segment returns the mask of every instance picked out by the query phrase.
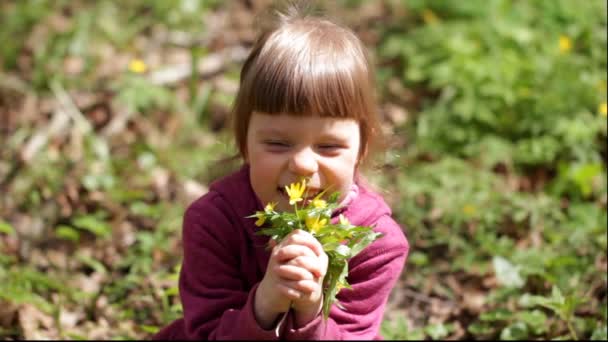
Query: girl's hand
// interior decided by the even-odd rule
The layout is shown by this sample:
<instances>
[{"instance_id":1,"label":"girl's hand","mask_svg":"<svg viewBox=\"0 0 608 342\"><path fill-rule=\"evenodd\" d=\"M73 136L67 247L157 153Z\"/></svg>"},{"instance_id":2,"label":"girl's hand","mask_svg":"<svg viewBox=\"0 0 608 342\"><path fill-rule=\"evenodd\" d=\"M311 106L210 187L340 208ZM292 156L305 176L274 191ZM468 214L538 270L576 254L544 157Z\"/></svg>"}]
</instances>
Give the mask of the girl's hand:
<instances>
[{"instance_id":1,"label":"girl's hand","mask_svg":"<svg viewBox=\"0 0 608 342\"><path fill-rule=\"evenodd\" d=\"M266 273L257 290L254 307L256 318L262 327L268 328L272 326L278 315L289 310L292 300L295 311L315 311L317 304L322 303L322 282L327 269L327 257L318 241L310 233L300 230L295 230L286 237L272 249L271 255Z\"/></svg>"},{"instance_id":2,"label":"girl's hand","mask_svg":"<svg viewBox=\"0 0 608 342\"><path fill-rule=\"evenodd\" d=\"M325 275L327 271L328 263L328 258L321 245L310 233L304 232L310 240L312 238L312 244L316 245L315 250L321 251L313 259L300 257L291 260L286 264L292 267L301 267L310 271L314 276L314 284L310 289L311 291L305 292L298 298L294 299L292 306L295 312L296 325L299 327L304 325L314 319L322 311L323 297L323 283Z\"/></svg>"}]
</instances>

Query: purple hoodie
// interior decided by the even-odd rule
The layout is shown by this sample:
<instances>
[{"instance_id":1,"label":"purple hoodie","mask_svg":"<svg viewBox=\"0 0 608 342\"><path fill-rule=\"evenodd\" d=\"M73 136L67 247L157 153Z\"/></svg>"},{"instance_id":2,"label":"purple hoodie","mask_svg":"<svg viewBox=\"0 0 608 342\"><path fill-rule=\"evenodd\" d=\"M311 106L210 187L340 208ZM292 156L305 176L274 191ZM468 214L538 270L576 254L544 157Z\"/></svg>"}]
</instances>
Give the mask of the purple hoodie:
<instances>
[{"instance_id":1,"label":"purple hoodie","mask_svg":"<svg viewBox=\"0 0 608 342\"><path fill-rule=\"evenodd\" d=\"M401 228L391 217L391 210L379 195L360 185L358 194L341 213L354 225L373 226L375 231L385 234L349 261L348 281L353 290L342 289L337 297L346 310L333 306L328 319L325 323L321 315L302 327L295 327L293 312L289 312L278 329L266 330L260 327L255 318L253 306L257 286L263 278L271 253L264 248L270 237L256 235L255 219L245 217L264 209L249 183L249 169L246 164L240 170L213 183L207 193L190 205L185 214L183 224L183 241L184 255L179 282L179 288L185 317L175 321L155 335L154 339L254 339L367 340L380 338L379 330L388 297L404 266L408 253L409 245Z\"/></svg>"}]
</instances>

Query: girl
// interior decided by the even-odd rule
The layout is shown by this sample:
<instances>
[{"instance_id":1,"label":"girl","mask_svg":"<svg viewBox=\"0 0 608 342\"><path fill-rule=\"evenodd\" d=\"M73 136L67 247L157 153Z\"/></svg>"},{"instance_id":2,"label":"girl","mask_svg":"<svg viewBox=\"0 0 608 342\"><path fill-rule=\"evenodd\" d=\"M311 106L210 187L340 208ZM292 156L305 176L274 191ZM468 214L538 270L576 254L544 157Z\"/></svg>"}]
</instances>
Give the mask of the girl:
<instances>
[{"instance_id":1,"label":"girl","mask_svg":"<svg viewBox=\"0 0 608 342\"><path fill-rule=\"evenodd\" d=\"M178 283L185 316L161 330L155 339L379 339L379 329L387 299L404 266L409 246L401 228L391 217L391 211L382 198L367 187L357 172L379 132L373 89L373 73L363 45L351 31L320 17L307 15L297 6L278 14L273 25L262 31L242 69L240 87L234 107L234 127L236 142L245 164L239 171L213 183L208 192L187 209L183 223L184 258ZM384 235L350 260L348 281L353 289L343 289L336 298L344 305L344 310L334 306L327 321L322 318L322 286L328 259L318 241L307 232L298 229L278 244L271 242L272 250L267 249L268 237L256 235L255 219L245 218L262 209L266 203L275 202L278 210L290 210L289 200L284 187L304 177L308 179L309 198L326 189L340 192L341 209L334 215L343 214L353 225L370 226Z\"/></svg>"}]
</instances>

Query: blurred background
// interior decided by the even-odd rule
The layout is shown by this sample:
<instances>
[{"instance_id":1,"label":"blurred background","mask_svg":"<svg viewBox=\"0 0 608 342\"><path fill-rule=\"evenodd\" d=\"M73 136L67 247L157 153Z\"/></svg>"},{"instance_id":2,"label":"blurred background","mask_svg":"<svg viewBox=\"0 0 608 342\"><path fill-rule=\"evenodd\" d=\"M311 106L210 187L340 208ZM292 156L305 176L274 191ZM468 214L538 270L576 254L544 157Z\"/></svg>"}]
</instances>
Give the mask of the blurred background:
<instances>
[{"instance_id":1,"label":"blurred background","mask_svg":"<svg viewBox=\"0 0 608 342\"><path fill-rule=\"evenodd\" d=\"M379 166L366 174L380 188L407 234L412 248L404 273L390 297L382 328L385 339L607 339L607 112L606 81L607 5L605 0L471 0L465 1L399 0L369 1L319 1L319 5L354 29L369 48L376 66L383 127L393 146L375 158ZM181 219L187 204L206 192L210 182L239 166L216 161L235 154L227 121L238 84L239 71L255 36L255 16L270 3L262 0L122 0L1 0L0 11L0 339L142 339L182 314L177 285L181 253Z\"/></svg>"}]
</instances>

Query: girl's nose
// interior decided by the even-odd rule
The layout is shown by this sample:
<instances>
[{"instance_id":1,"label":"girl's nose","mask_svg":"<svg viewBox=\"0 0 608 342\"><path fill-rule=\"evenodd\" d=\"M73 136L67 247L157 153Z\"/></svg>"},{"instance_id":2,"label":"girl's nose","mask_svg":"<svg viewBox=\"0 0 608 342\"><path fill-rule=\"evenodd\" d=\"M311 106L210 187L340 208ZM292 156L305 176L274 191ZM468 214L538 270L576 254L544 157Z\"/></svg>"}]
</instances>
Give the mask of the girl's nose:
<instances>
[{"instance_id":1,"label":"girl's nose","mask_svg":"<svg viewBox=\"0 0 608 342\"><path fill-rule=\"evenodd\" d=\"M289 163L289 171L295 174L303 176L310 176L318 171L318 163L316 158L316 154L310 148L305 148L294 153L291 157Z\"/></svg>"}]
</instances>

